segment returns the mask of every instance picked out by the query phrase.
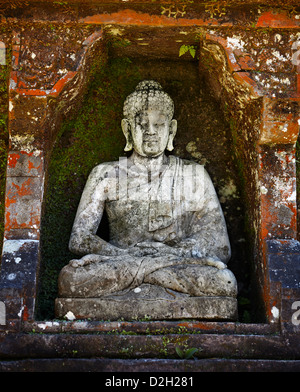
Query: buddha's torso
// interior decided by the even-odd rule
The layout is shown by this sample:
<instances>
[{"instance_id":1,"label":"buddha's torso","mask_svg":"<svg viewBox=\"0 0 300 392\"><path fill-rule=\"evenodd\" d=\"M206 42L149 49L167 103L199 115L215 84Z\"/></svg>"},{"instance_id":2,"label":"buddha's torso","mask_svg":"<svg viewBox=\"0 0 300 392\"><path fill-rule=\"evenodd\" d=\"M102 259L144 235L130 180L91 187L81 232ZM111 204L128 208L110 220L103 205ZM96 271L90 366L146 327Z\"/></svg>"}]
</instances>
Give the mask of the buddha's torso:
<instances>
[{"instance_id":1,"label":"buddha's torso","mask_svg":"<svg viewBox=\"0 0 300 392\"><path fill-rule=\"evenodd\" d=\"M128 165L124 171L119 163L114 162L104 176L106 178L101 183L101 187L115 191L105 200L105 209L108 216L110 236L110 241L113 245L125 248L146 241L155 241L167 243L179 241L187 237L192 225L193 213L186 210L185 205L188 194L186 190L190 184L182 181L187 179L182 169L183 161L170 155L168 162L161 171L149 174L138 167Z\"/></svg>"}]
</instances>

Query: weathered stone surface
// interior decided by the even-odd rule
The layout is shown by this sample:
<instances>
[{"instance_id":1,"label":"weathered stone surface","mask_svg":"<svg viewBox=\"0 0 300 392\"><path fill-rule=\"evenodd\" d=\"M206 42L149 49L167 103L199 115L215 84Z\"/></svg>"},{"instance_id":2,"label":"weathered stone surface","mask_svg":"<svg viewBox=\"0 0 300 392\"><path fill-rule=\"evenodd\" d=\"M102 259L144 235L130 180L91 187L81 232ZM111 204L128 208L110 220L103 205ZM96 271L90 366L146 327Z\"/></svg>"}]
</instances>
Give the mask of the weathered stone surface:
<instances>
[{"instance_id":1,"label":"weathered stone surface","mask_svg":"<svg viewBox=\"0 0 300 392\"><path fill-rule=\"evenodd\" d=\"M43 186L40 179L37 177L8 177L6 187L6 206L5 227L8 232L12 229L23 228L35 230L39 228L41 217L41 205L43 190Z\"/></svg>"},{"instance_id":2,"label":"weathered stone surface","mask_svg":"<svg viewBox=\"0 0 300 392\"><path fill-rule=\"evenodd\" d=\"M272 322L276 322L280 319L282 324L286 330L299 333L300 325L300 300L300 243L295 240L290 240L279 239L267 241L268 251L268 260L270 281L273 287L271 301L271 318Z\"/></svg>"},{"instance_id":3,"label":"weathered stone surface","mask_svg":"<svg viewBox=\"0 0 300 392\"><path fill-rule=\"evenodd\" d=\"M6 304L6 310L7 324L9 324L9 320L15 320L20 321L22 320L33 319L35 303L37 278L36 273L38 261L39 249L39 241L26 239L8 240L4 241L1 264L0 289L0 299Z\"/></svg>"},{"instance_id":4,"label":"weathered stone surface","mask_svg":"<svg viewBox=\"0 0 300 392\"><path fill-rule=\"evenodd\" d=\"M117 359L99 358L87 359L66 358L62 359L29 359L10 361L0 361L0 372L106 372L112 372L119 373L115 376L115 384L118 382L130 387L129 376L130 372L140 372L139 377L139 386L143 381L145 385L149 385L151 376L152 387L164 381L162 372L168 372L167 376L169 381L168 386L185 382L190 377L193 379L192 384L194 388L203 384L204 381L208 380L212 375L198 372L283 372L300 372L300 362L299 360L235 359L225 359L213 358L196 360L168 359ZM97 381L102 380L103 384L109 379L113 380L112 375L96 373ZM183 376L173 375L169 373L176 373L181 372L185 373Z\"/></svg>"},{"instance_id":5,"label":"weathered stone surface","mask_svg":"<svg viewBox=\"0 0 300 392\"><path fill-rule=\"evenodd\" d=\"M176 347L185 349L193 347L198 348L195 357L200 359L215 358L248 359L280 359L299 360L299 336L290 334L283 335L279 334L264 335L258 334L230 334L226 333L210 334L203 333L197 334L165 334L155 335L148 332L144 335L126 333L116 334L112 330L109 334L77 333L62 333L44 334L34 333L20 333L0 334L0 356L2 360L30 358L49 358L53 359L58 358L81 358L129 358L133 359L152 358L178 358Z\"/></svg>"},{"instance_id":6,"label":"weathered stone surface","mask_svg":"<svg viewBox=\"0 0 300 392\"><path fill-rule=\"evenodd\" d=\"M99 298L60 298L56 299L56 315L61 318L90 319L116 320L122 318L128 320L135 320L148 318L153 320L162 319L200 319L223 320L237 320L237 299L230 297L213 297L209 296L201 297L193 297L157 286L144 284L126 293Z\"/></svg>"}]
</instances>

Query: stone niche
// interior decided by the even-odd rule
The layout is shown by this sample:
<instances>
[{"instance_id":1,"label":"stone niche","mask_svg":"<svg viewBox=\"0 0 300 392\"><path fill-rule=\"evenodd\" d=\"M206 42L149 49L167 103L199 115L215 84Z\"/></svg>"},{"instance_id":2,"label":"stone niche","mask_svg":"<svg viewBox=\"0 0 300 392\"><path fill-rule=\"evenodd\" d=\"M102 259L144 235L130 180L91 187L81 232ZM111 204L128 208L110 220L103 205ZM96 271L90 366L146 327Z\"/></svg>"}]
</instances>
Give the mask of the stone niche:
<instances>
[{"instance_id":1,"label":"stone niche","mask_svg":"<svg viewBox=\"0 0 300 392\"><path fill-rule=\"evenodd\" d=\"M57 205L57 213L53 211L53 199L57 189L57 183L51 181L51 171L59 172L63 167L68 151L72 151L77 140L83 140L76 130L68 129L54 147L55 166L50 164L48 187L45 198L45 218L42 222L41 240L46 242L45 248L42 247L42 268L40 276L41 287L39 303L41 307L41 316L45 317L43 310L45 298L48 304L47 309L54 306L53 296L47 300L49 289L49 270L53 272L53 265L57 268L52 284L57 288L57 275L60 270L74 255L66 251L58 258L52 256L53 242L47 244L47 233L57 232L57 221L53 218L53 214L64 215L64 221L59 225L65 229L65 234L55 238L57 251L66 248L77 206L86 178L79 173L89 170L101 161L118 160L120 156L125 156L124 148L125 139L120 130L120 123L122 116L122 106L125 96L133 90L137 82L144 79L153 79L159 81L174 100L175 106L174 118L178 119L178 130L175 141L174 155L203 164L208 170L218 192L226 218L232 246L232 256L230 266L238 278L241 297L250 302L251 289L250 284L251 277L250 254L247 245L249 241L244 225L245 209L241 193L241 182L238 172L230 129L210 87L206 83L205 69L201 69L199 59L200 51L193 57L188 53L184 56L179 56L178 46L173 44L180 35L177 29L162 33L156 28L140 29L120 29L120 36L116 37L114 29L108 27L104 32L103 41L104 47L95 48L95 58L101 57L99 53L105 51L106 57L101 65L105 70L93 85L93 90L87 93L96 100L105 98L106 102L100 102L105 109L100 108L99 104L91 108L89 103L82 103L90 113L90 121L85 121L85 136L89 135L85 143L90 143L91 155L90 161L86 162L86 151L78 152L76 161L84 170L76 169L79 178L71 185L68 177L74 177L72 171L67 175L63 184L68 189L57 191L57 202L61 202L68 214ZM99 228L99 235L103 238L109 239L108 226L104 216ZM250 316L250 306L241 305L241 320ZM161 43L151 42L151 48L147 50L147 37L154 37ZM191 29L188 33L194 40L197 35L197 31ZM63 201L63 195L67 190L69 207ZM83 111L81 111L74 124L80 123ZM104 96L102 83L106 83L106 91ZM98 116L97 110L102 110L103 117ZM100 118L103 123L98 126ZM119 78L117 83L112 79ZM151 315L144 315L151 319ZM72 155L67 160L72 160Z\"/></svg>"},{"instance_id":2,"label":"stone niche","mask_svg":"<svg viewBox=\"0 0 300 392\"><path fill-rule=\"evenodd\" d=\"M79 332L80 322L54 321L54 302L57 295L57 277L60 270L73 256L67 249L69 237L79 198L90 170L98 163L117 159L124 155L124 139L120 129L123 100L141 79L156 79L174 100L178 131L175 141L175 155L203 164L211 176L224 212L232 248L232 257L228 265L238 280L239 323L191 320L187 327L189 332L213 330L214 334L265 334L267 343L280 353L281 338L271 342L270 334L285 329L295 343L299 337L297 311L300 299L300 245L297 238L296 177L295 147L299 131L299 63L295 57L295 43L299 34L299 19L285 10L260 12L259 8L228 10L230 23L210 7L178 4L177 10L156 5L146 11L130 0L126 7L117 1L105 6L80 5L76 13L67 13L65 9L52 10L51 17L56 24L49 23L44 12L37 19L37 11L43 5L35 5L30 13L25 9L22 17L39 27L38 40L30 23L23 27L11 26L7 43L12 49L9 95L9 151L7 163L5 226L0 282L0 300L5 304L6 324L0 326L0 331L20 331ZM148 320L120 324L129 331L142 335L155 325ZM85 332L106 332L119 327L99 320L92 324L84 324ZM178 329L178 321L158 324L171 331ZM102 236L108 233L105 218L98 229ZM221 349L219 356L231 358L231 354ZM265 355L263 349L245 357ZM234 336L231 347L237 347L240 343ZM86 355L102 356L96 344L95 353ZM249 341L249 353L255 345ZM64 24L66 13L71 19ZM295 354L291 352L288 356L293 359Z\"/></svg>"}]
</instances>

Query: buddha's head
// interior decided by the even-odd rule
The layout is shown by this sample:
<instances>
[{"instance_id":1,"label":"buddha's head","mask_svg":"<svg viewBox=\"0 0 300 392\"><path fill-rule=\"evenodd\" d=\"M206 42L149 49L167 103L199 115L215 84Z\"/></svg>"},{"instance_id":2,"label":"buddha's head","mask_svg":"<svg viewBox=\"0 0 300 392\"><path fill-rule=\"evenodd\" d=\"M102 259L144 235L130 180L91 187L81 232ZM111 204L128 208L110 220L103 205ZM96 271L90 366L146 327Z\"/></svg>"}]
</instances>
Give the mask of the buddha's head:
<instances>
[{"instance_id":1,"label":"buddha's head","mask_svg":"<svg viewBox=\"0 0 300 392\"><path fill-rule=\"evenodd\" d=\"M175 136L177 128L177 121L172 119L174 112L174 105L172 100L168 94L164 92L161 85L157 82L149 80L145 80L138 84L134 92L127 97L124 103L124 107L123 111L124 117L121 124L126 140L126 144L125 151L131 151L133 148L139 155L151 157L155 157L160 155L166 150L173 151L173 140Z\"/></svg>"}]
</instances>

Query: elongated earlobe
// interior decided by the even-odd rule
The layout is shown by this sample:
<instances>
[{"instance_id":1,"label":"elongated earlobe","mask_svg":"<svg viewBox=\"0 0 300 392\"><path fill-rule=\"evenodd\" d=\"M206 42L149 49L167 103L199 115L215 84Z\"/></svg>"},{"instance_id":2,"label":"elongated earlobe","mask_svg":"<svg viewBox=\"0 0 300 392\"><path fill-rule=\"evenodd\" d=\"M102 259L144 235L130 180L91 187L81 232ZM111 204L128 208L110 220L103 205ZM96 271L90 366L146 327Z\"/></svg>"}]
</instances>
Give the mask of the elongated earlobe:
<instances>
[{"instance_id":1,"label":"elongated earlobe","mask_svg":"<svg viewBox=\"0 0 300 392\"><path fill-rule=\"evenodd\" d=\"M166 149L169 151L172 151L174 149L173 142L173 138L172 140L169 138Z\"/></svg>"},{"instance_id":2,"label":"elongated earlobe","mask_svg":"<svg viewBox=\"0 0 300 392\"><path fill-rule=\"evenodd\" d=\"M133 148L133 144L127 140L126 146L124 147L124 151L131 151Z\"/></svg>"},{"instance_id":3,"label":"elongated earlobe","mask_svg":"<svg viewBox=\"0 0 300 392\"><path fill-rule=\"evenodd\" d=\"M173 119L170 124L170 128L168 142L166 148L168 151L172 151L174 149L173 142L174 138L176 134L177 128L177 120Z\"/></svg>"},{"instance_id":4,"label":"elongated earlobe","mask_svg":"<svg viewBox=\"0 0 300 392\"><path fill-rule=\"evenodd\" d=\"M122 119L121 124L122 130L126 139L126 145L124 149L124 151L130 151L133 149L133 145L132 140L130 129L130 124L128 120L126 119Z\"/></svg>"}]
</instances>

